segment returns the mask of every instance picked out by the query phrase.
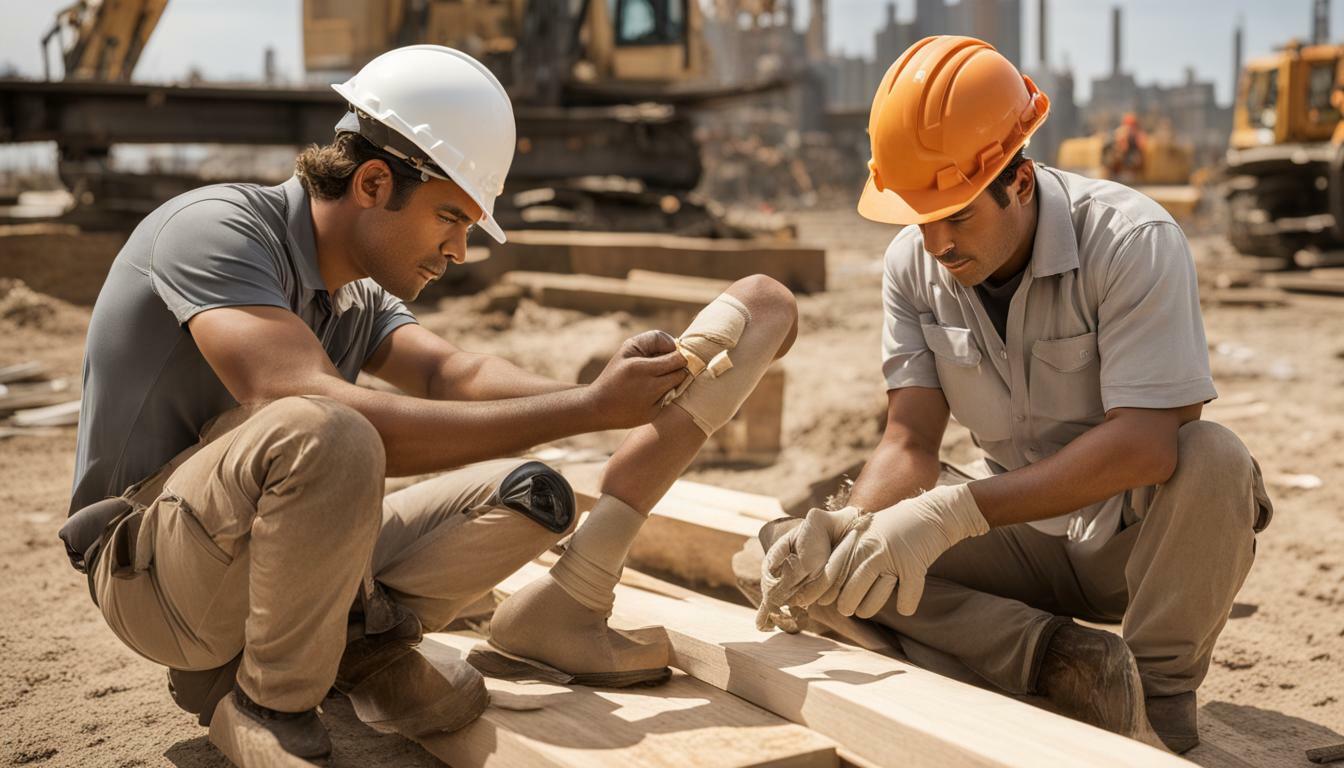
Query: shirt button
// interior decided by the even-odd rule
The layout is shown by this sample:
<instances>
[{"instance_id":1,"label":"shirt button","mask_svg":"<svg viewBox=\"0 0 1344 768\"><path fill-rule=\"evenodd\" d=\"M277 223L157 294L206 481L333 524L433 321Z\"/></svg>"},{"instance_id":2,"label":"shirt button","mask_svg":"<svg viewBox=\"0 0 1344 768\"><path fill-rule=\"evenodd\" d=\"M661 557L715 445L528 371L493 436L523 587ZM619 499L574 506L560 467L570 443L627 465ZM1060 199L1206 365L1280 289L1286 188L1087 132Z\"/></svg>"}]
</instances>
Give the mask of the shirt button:
<instances>
[{"instance_id":1,"label":"shirt button","mask_svg":"<svg viewBox=\"0 0 1344 768\"><path fill-rule=\"evenodd\" d=\"M1003 359L1007 359L1008 356L1006 350L1001 349L1000 352L1000 357Z\"/></svg>"},{"instance_id":2,"label":"shirt button","mask_svg":"<svg viewBox=\"0 0 1344 768\"><path fill-rule=\"evenodd\" d=\"M1021 423L1025 421L1025 415L1019 414L1014 417L1015 422Z\"/></svg>"}]
</instances>

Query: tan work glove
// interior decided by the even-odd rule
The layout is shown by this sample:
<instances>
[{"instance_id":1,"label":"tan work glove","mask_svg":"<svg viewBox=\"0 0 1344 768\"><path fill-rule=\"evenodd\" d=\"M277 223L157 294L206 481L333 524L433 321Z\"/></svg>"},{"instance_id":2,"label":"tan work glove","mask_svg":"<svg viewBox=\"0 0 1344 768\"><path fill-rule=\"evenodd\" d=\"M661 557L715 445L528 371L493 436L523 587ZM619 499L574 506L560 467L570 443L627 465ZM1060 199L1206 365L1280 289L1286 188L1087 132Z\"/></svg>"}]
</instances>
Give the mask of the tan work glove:
<instances>
[{"instance_id":1,"label":"tan work glove","mask_svg":"<svg viewBox=\"0 0 1344 768\"><path fill-rule=\"evenodd\" d=\"M757 614L757 628L764 632L776 627L791 633L798 632L797 616L790 612L789 606L804 606L813 602L835 582L841 563L837 562L832 568L828 579L826 569L834 547L848 536L855 540L866 517L857 507L846 507L840 510L811 509L803 521L774 542L763 558L761 578L762 601Z\"/></svg>"},{"instance_id":2,"label":"tan work glove","mask_svg":"<svg viewBox=\"0 0 1344 768\"><path fill-rule=\"evenodd\" d=\"M989 528L967 484L938 487L871 515L871 522L861 535L836 547L826 568L838 573L838 591L833 584L817 601L823 605L835 600L837 610L845 616L872 617L896 593L896 610L903 615L913 615L923 593L927 570L937 558L961 540L988 532Z\"/></svg>"}]
</instances>

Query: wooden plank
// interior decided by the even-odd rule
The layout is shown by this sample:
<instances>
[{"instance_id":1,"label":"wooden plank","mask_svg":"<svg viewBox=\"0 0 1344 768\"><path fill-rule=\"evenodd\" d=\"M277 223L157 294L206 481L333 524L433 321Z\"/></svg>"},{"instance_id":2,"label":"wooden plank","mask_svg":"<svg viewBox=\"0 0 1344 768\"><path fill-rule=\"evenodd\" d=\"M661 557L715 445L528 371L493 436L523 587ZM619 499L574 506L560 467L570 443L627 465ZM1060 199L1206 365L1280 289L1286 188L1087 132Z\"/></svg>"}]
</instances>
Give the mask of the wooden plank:
<instances>
[{"instance_id":1,"label":"wooden plank","mask_svg":"<svg viewBox=\"0 0 1344 768\"><path fill-rule=\"evenodd\" d=\"M73 393L67 379L56 379L34 384L22 384L0 385L0 414L4 414L22 409L43 407L68 401Z\"/></svg>"},{"instance_id":2,"label":"wooden plank","mask_svg":"<svg viewBox=\"0 0 1344 768\"><path fill-rule=\"evenodd\" d=\"M1288 292L1334 295L1344 295L1344 279L1332 277L1325 278L1316 276L1272 275L1266 281L1272 286Z\"/></svg>"},{"instance_id":3,"label":"wooden plank","mask_svg":"<svg viewBox=\"0 0 1344 768\"><path fill-rule=\"evenodd\" d=\"M458 768L477 766L672 767L689 766L788 766L792 768L832 768L838 764L834 742L802 726L791 723L683 673L676 673L668 683L655 689L610 690L536 682L516 682L486 678L491 695L509 698L511 705L529 705L542 707L528 712L489 707L478 721L459 731L421 739L420 744L441 760ZM461 633L428 634L420 647L431 662L444 663L462 658L481 638Z\"/></svg>"},{"instance_id":4,"label":"wooden plank","mask_svg":"<svg viewBox=\"0 0 1344 768\"><path fill-rule=\"evenodd\" d=\"M632 269L686 275L730 281L758 273L773 277L796 291L805 293L824 291L826 286L825 250L780 241L693 238L643 233L577 232L533 230L511 232L508 243L491 246L491 264L482 264L483 271L525 270L618 277L625 277Z\"/></svg>"},{"instance_id":5,"label":"wooden plank","mask_svg":"<svg viewBox=\"0 0 1344 768\"><path fill-rule=\"evenodd\" d=\"M985 690L959 683L891 658L809 634L758 633L752 609L676 590L639 589L622 583L617 590L614 618L621 626L665 625L673 651L673 665L690 675L831 738L862 761L878 766L1112 766L1116 765L1189 766L1188 762L1153 748ZM538 577L546 570L533 562L505 580L498 589L507 595Z\"/></svg>"},{"instance_id":6,"label":"wooden plank","mask_svg":"<svg viewBox=\"0 0 1344 768\"><path fill-rule=\"evenodd\" d=\"M505 274L502 279L504 284L525 287L535 301L544 306L563 309L570 309L596 314L619 311L640 315L646 315L671 312L693 316L718 295L716 291L684 286L637 283L622 279L579 274L552 274L543 272L516 271Z\"/></svg>"},{"instance_id":7,"label":"wooden plank","mask_svg":"<svg viewBox=\"0 0 1344 768\"><path fill-rule=\"evenodd\" d=\"M81 404L81 400L74 400L54 405L40 408L18 410L13 416L13 422L15 426L24 427L36 427L40 426L51 427L77 425Z\"/></svg>"},{"instance_id":8,"label":"wooden plank","mask_svg":"<svg viewBox=\"0 0 1344 768\"><path fill-rule=\"evenodd\" d=\"M0 384L10 384L16 382L30 381L43 378L47 372L47 367L43 362L31 361L7 366L0 367Z\"/></svg>"},{"instance_id":9,"label":"wooden plank","mask_svg":"<svg viewBox=\"0 0 1344 768\"><path fill-rule=\"evenodd\" d=\"M672 285L710 290L721 293L731 285L731 281L687 275L676 274L639 269L632 269L626 274L626 279L633 283Z\"/></svg>"},{"instance_id":10,"label":"wooden plank","mask_svg":"<svg viewBox=\"0 0 1344 768\"><path fill-rule=\"evenodd\" d=\"M678 480L651 511L648 520L632 545L627 561L632 567L671 576L711 588L736 585L730 558L740 550L747 539L756 535L765 520L783 516L782 511L767 517L760 510L778 510L778 503L771 498ZM590 463L560 468L574 489L581 511L589 509L600 494L600 478L604 464ZM743 510L751 510L757 514L747 514Z\"/></svg>"}]
</instances>

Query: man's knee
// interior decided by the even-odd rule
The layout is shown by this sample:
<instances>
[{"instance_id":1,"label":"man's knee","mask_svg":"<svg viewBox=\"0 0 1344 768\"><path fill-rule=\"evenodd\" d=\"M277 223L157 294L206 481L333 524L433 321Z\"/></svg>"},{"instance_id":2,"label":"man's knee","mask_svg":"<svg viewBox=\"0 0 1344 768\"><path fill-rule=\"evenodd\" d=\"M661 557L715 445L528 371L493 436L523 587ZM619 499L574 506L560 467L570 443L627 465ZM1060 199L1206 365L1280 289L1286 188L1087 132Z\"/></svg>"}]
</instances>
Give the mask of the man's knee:
<instances>
[{"instance_id":1,"label":"man's knee","mask_svg":"<svg viewBox=\"0 0 1344 768\"><path fill-rule=\"evenodd\" d=\"M1172 500L1184 515L1213 515L1221 518L1230 513L1246 513L1248 530L1255 522L1256 506L1254 499L1254 462L1247 448L1235 434L1222 425L1205 421L1194 421L1181 427L1178 436L1178 450L1176 470L1163 487L1164 494L1174 494Z\"/></svg>"},{"instance_id":2,"label":"man's knee","mask_svg":"<svg viewBox=\"0 0 1344 768\"><path fill-rule=\"evenodd\" d=\"M1206 477L1211 473L1230 479L1250 476L1253 466L1251 455L1237 435L1222 425L1213 422L1198 420L1186 424L1179 429L1176 471L1171 480L1190 474Z\"/></svg>"},{"instance_id":3,"label":"man's knee","mask_svg":"<svg viewBox=\"0 0 1344 768\"><path fill-rule=\"evenodd\" d=\"M791 291L784 285L771 277L761 274L756 274L735 281L729 288L727 292L741 301L751 313L753 321L757 322L787 326L787 332L776 356L782 356L792 344L797 334L798 311L796 299Z\"/></svg>"},{"instance_id":4,"label":"man's knee","mask_svg":"<svg viewBox=\"0 0 1344 768\"><path fill-rule=\"evenodd\" d=\"M381 514L381 500L385 475L385 450L380 435L367 418L352 408L332 399L318 396L295 396L276 400L257 414L256 418L265 420L267 437L271 448L291 458L288 469L291 474L312 475L318 482L342 485L351 503L341 506L356 510L372 509L369 515L375 522Z\"/></svg>"}]
</instances>

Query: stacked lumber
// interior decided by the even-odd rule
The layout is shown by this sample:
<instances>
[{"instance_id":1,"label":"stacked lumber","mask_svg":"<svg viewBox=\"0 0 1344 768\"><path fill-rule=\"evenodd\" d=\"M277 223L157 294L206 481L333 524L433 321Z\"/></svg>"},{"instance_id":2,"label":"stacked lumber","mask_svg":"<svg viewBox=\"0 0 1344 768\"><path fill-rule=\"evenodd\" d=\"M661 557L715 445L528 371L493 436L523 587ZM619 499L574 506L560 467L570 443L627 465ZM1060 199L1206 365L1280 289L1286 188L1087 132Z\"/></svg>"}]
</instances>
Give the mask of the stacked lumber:
<instances>
[{"instance_id":1,"label":"stacked lumber","mask_svg":"<svg viewBox=\"0 0 1344 768\"><path fill-rule=\"evenodd\" d=\"M694 238L642 233L577 232L534 230L511 232L507 244L491 245L489 259L473 260L449 272L454 283L477 289L493 284L505 273L518 270L623 278L632 270L645 270L730 281L758 273L771 276L797 292L808 293L826 290L825 250L781 241Z\"/></svg>"},{"instance_id":2,"label":"stacked lumber","mask_svg":"<svg viewBox=\"0 0 1344 768\"><path fill-rule=\"evenodd\" d=\"M486 678L492 699L511 708L489 707L476 722L459 731L420 739L420 745L451 766L612 766L795 766L799 768L830 768L838 764L834 742L812 730L793 723L684 673L675 673L667 683L655 689L606 690L544 682L519 682ZM434 663L446 663L462 659L482 638L468 633L440 633L427 636L420 649Z\"/></svg>"},{"instance_id":3,"label":"stacked lumber","mask_svg":"<svg viewBox=\"0 0 1344 768\"><path fill-rule=\"evenodd\" d=\"M672 665L685 674L836 742L843 761L871 766L1039 766L1190 765L1183 760L1153 748L985 690L966 685L885 656L810 634L759 633L754 627L754 611L666 584L629 570L617 591L612 623L618 627L665 626L673 652ZM545 567L533 562L505 580L496 591L507 596L544 573ZM714 758L709 750L697 749L682 756L681 763ZM561 717L549 708L535 715L544 718ZM429 635L430 641L453 642L440 635ZM477 764L461 757L454 765Z\"/></svg>"}]
</instances>

